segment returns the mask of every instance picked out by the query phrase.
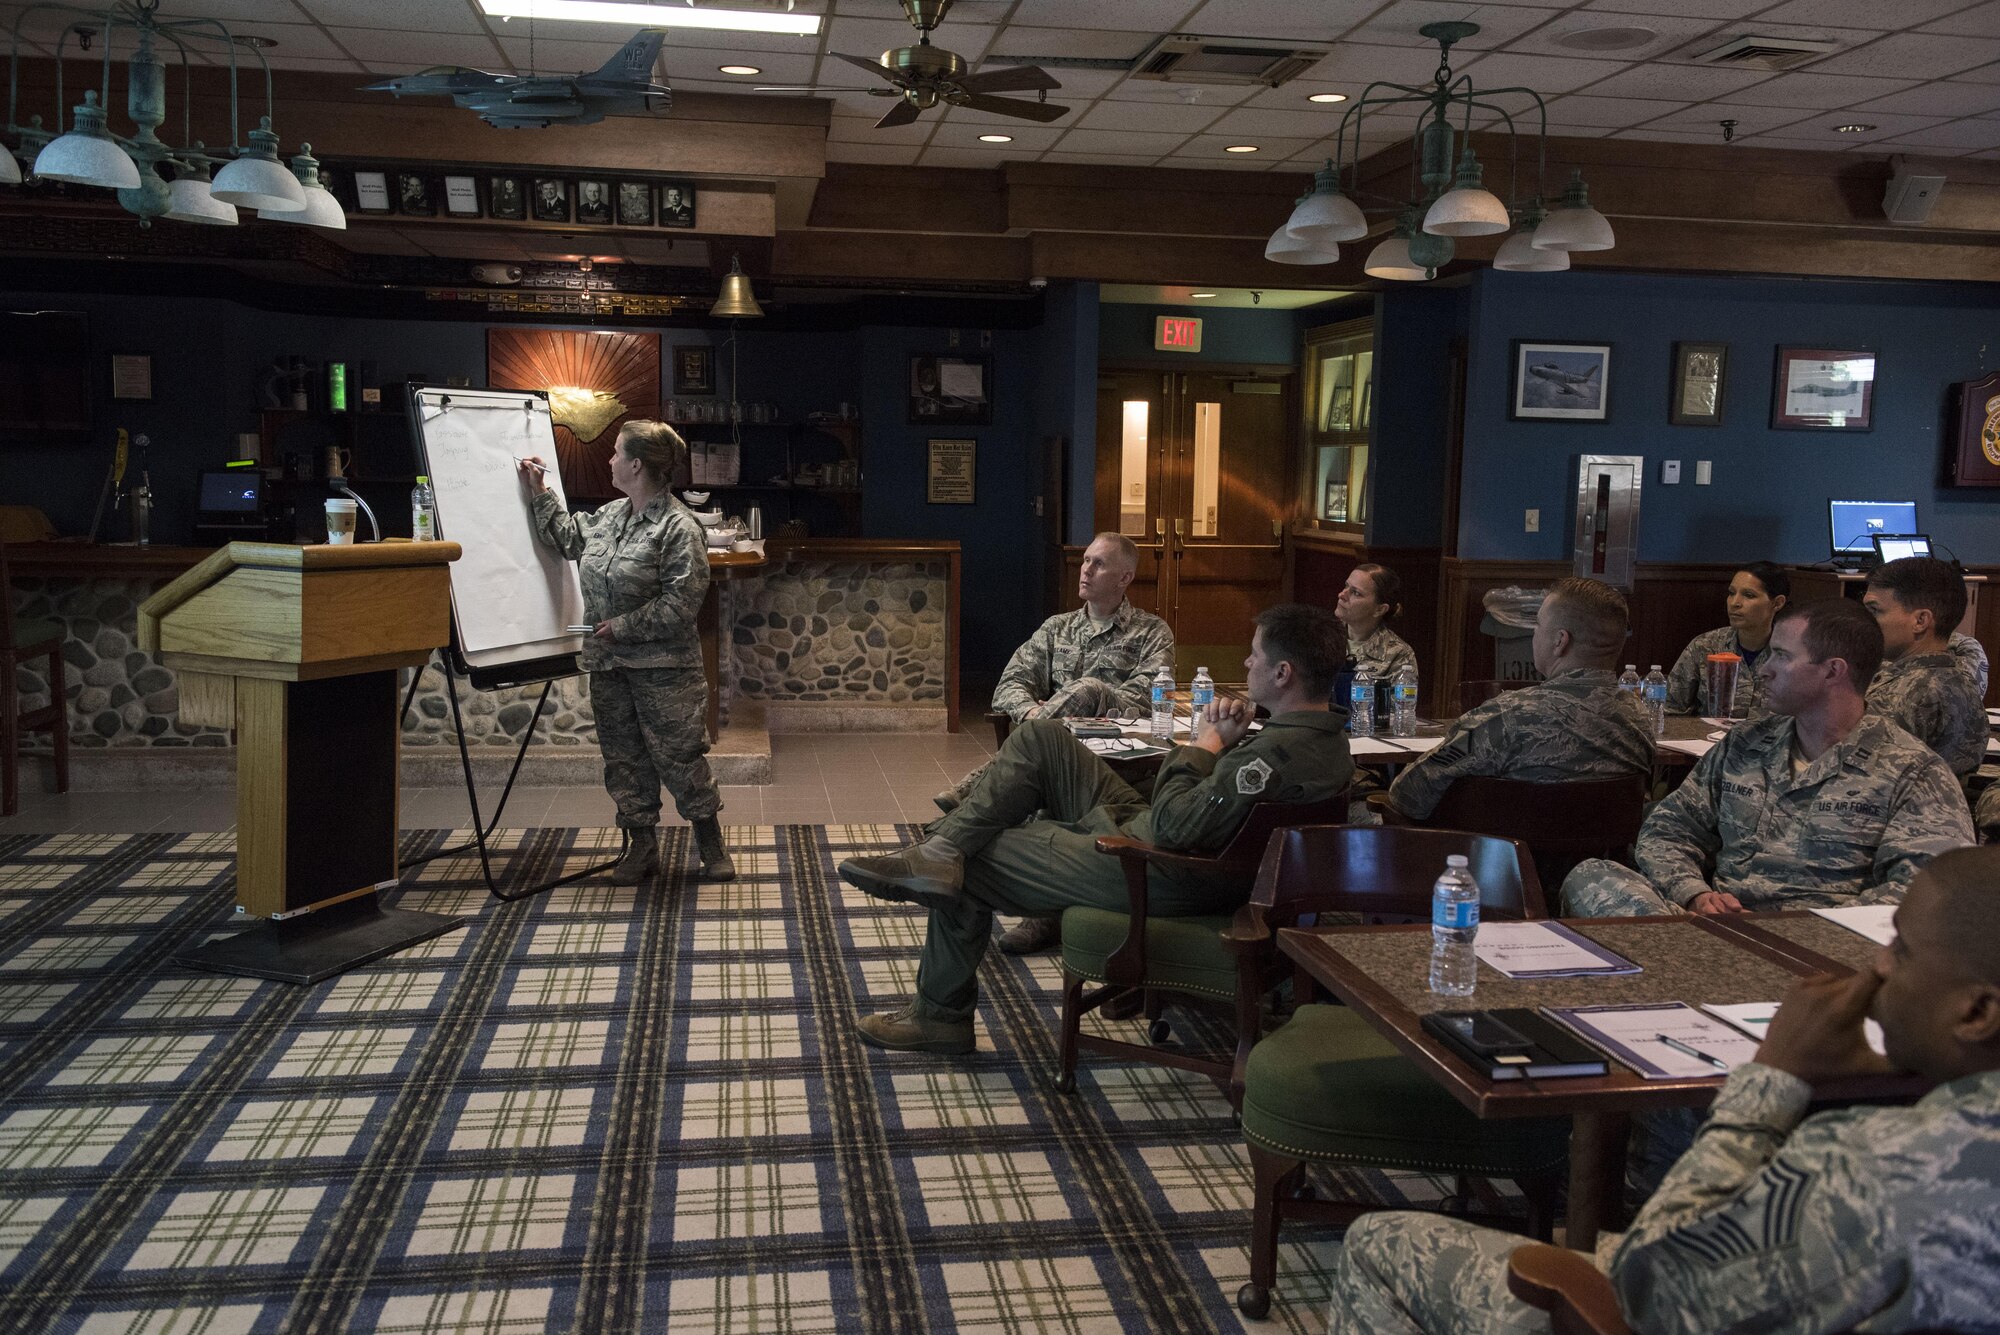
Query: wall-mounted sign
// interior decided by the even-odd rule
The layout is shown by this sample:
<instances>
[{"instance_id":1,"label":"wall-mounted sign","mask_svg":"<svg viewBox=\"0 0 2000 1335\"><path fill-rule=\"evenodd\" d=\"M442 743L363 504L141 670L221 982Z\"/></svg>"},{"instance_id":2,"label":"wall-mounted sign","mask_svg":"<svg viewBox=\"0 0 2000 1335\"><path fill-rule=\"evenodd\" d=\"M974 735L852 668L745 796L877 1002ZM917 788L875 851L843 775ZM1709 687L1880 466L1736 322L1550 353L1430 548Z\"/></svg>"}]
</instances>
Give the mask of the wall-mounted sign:
<instances>
[{"instance_id":1,"label":"wall-mounted sign","mask_svg":"<svg viewBox=\"0 0 2000 1335\"><path fill-rule=\"evenodd\" d=\"M1154 349L1158 351L1197 353L1201 350L1203 319L1198 317L1158 316L1155 322L1155 334Z\"/></svg>"},{"instance_id":2,"label":"wall-mounted sign","mask_svg":"<svg viewBox=\"0 0 2000 1335\"><path fill-rule=\"evenodd\" d=\"M969 439L930 439L929 444L929 458L927 502L931 504L971 504L975 503L976 441Z\"/></svg>"}]
</instances>

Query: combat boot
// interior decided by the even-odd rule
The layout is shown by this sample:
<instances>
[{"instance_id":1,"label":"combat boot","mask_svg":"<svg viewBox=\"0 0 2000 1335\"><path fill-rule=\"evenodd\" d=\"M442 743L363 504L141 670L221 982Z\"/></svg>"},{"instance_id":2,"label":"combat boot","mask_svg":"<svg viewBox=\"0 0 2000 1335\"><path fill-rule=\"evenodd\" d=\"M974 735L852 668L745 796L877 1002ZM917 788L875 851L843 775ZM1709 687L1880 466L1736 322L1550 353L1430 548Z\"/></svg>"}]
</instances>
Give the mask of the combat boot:
<instances>
[{"instance_id":1,"label":"combat boot","mask_svg":"<svg viewBox=\"0 0 2000 1335\"><path fill-rule=\"evenodd\" d=\"M718 818L710 817L694 821L700 864L698 879L704 882L720 882L733 880L737 872L726 846Z\"/></svg>"},{"instance_id":2,"label":"combat boot","mask_svg":"<svg viewBox=\"0 0 2000 1335\"><path fill-rule=\"evenodd\" d=\"M619 885L636 885L659 871L658 831L655 827L628 829L628 843L625 851L609 875L609 881Z\"/></svg>"}]
</instances>

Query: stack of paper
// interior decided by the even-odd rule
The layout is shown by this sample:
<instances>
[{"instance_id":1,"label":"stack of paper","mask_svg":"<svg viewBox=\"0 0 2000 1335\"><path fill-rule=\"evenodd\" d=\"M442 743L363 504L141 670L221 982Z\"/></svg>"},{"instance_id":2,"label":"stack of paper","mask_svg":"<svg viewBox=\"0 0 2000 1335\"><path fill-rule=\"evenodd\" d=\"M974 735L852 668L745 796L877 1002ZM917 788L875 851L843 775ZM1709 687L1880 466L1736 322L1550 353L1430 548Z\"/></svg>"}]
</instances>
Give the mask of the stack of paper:
<instances>
[{"instance_id":1,"label":"stack of paper","mask_svg":"<svg viewBox=\"0 0 2000 1335\"><path fill-rule=\"evenodd\" d=\"M1701 1009L1735 1027L1761 1043L1779 1008L1779 1002L1718 1005L1704 1004ZM1873 1019L1864 1019L1864 1036L1869 1045L1876 1053L1886 1055L1885 1043L1881 1026Z\"/></svg>"},{"instance_id":2,"label":"stack of paper","mask_svg":"<svg viewBox=\"0 0 2000 1335\"><path fill-rule=\"evenodd\" d=\"M1811 912L1882 945L1892 945L1898 934L1893 921L1896 907L1893 903L1832 908L1815 908Z\"/></svg>"},{"instance_id":3,"label":"stack of paper","mask_svg":"<svg viewBox=\"0 0 2000 1335\"><path fill-rule=\"evenodd\" d=\"M1489 922L1480 924L1475 945L1477 958L1510 979L1533 979L1584 976L1630 975L1642 972L1642 968L1558 922Z\"/></svg>"},{"instance_id":4,"label":"stack of paper","mask_svg":"<svg viewBox=\"0 0 2000 1335\"><path fill-rule=\"evenodd\" d=\"M1737 1028L1679 1002L1653 1004L1545 1009L1545 1013L1648 1080L1718 1077L1754 1059L1758 1043Z\"/></svg>"}]
</instances>

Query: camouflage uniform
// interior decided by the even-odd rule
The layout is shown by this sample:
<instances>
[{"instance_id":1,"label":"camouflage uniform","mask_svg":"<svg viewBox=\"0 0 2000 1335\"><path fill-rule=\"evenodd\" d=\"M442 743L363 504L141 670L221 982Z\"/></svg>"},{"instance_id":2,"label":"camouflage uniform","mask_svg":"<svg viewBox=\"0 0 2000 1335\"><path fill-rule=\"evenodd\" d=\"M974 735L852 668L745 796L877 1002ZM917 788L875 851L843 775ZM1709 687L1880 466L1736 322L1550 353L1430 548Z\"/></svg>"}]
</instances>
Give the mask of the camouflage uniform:
<instances>
[{"instance_id":1,"label":"camouflage uniform","mask_svg":"<svg viewBox=\"0 0 2000 1335\"><path fill-rule=\"evenodd\" d=\"M1389 788L1389 801L1401 812L1418 820L1430 816L1455 779L1486 776L1542 782L1650 773L1655 753L1654 739L1635 697L1617 690L1615 675L1605 670L1570 669L1533 686L1504 693L1457 718L1438 747L1404 770Z\"/></svg>"},{"instance_id":2,"label":"camouflage uniform","mask_svg":"<svg viewBox=\"0 0 2000 1335\"><path fill-rule=\"evenodd\" d=\"M1739 667L1736 697L1744 711L1736 717L1751 719L1763 717L1767 711L1762 702L1763 686L1753 670L1752 656L1744 650L1733 627L1725 626L1696 637L1689 642L1669 673L1667 707L1668 713L1722 718L1731 717L1731 710L1710 700L1706 680L1706 660L1711 653L1735 653L1744 660Z\"/></svg>"},{"instance_id":3,"label":"camouflage uniform","mask_svg":"<svg viewBox=\"0 0 2000 1335\"><path fill-rule=\"evenodd\" d=\"M569 515L552 492L541 492L531 499L537 539L578 563L587 620L613 622L615 641L609 644L586 635L578 662L589 674L590 694L604 763L606 788L617 804L619 827L650 830L658 824L662 783L673 794L678 812L690 823L717 815L721 800L707 761L706 700L697 619L709 583L706 538L693 513L669 494L658 495L636 516L626 498L616 499L592 513Z\"/></svg>"},{"instance_id":4,"label":"camouflage uniform","mask_svg":"<svg viewBox=\"0 0 2000 1335\"><path fill-rule=\"evenodd\" d=\"M1128 710L1148 711L1152 680L1161 666L1173 666L1174 644L1171 630L1161 618L1121 601L1108 628L1094 628L1087 606L1049 618L1013 653L995 689L991 707L1019 722L1040 704L1040 717L1100 716Z\"/></svg>"},{"instance_id":5,"label":"camouflage uniform","mask_svg":"<svg viewBox=\"0 0 2000 1335\"><path fill-rule=\"evenodd\" d=\"M1867 711L1890 720L1932 748L1961 779L1981 765L1989 730L1981 698L1971 676L1951 653L1911 655L1884 664L1867 689Z\"/></svg>"},{"instance_id":6,"label":"camouflage uniform","mask_svg":"<svg viewBox=\"0 0 2000 1335\"><path fill-rule=\"evenodd\" d=\"M1976 807L1975 826L1989 841L2000 841L2000 783L1995 783L1987 788L1981 795Z\"/></svg>"},{"instance_id":7,"label":"camouflage uniform","mask_svg":"<svg viewBox=\"0 0 2000 1335\"><path fill-rule=\"evenodd\" d=\"M964 803L929 827L930 836L949 842L964 855L963 899L949 907L932 908L918 976L916 1012L924 1018L958 1022L971 1016L977 998L976 971L988 945L992 912L1050 917L1075 904L1123 911L1129 903L1120 860L1095 850L1098 836L1125 835L1170 849L1207 853L1221 849L1258 801L1304 802L1331 798L1344 789L1352 773L1343 711L1308 710L1276 715L1219 756L1189 745L1174 749L1159 769L1150 804L1056 720L1032 720L1015 729ZM1226 912L1243 902L1247 888L1239 882L1155 869L1150 874L1152 911L1169 917ZM1049 818L1029 821L1045 809Z\"/></svg>"},{"instance_id":8,"label":"camouflage uniform","mask_svg":"<svg viewBox=\"0 0 2000 1335\"><path fill-rule=\"evenodd\" d=\"M1988 690L1989 680L1989 661L1984 648L1978 640L1961 632L1954 631L1948 641L1949 651L1958 662L1961 668L1974 678L1982 702Z\"/></svg>"},{"instance_id":9,"label":"camouflage uniform","mask_svg":"<svg viewBox=\"0 0 2000 1335\"><path fill-rule=\"evenodd\" d=\"M1994 1331L2000 1306L2000 1186L2000 1070L1942 1084L1910 1108L1860 1106L1805 1116L1812 1088L1792 1075L1753 1062L1735 1071L1718 1094L1703 1129L1625 1234L1601 1238L1595 1255L1632 1327L1649 1335L1699 1335L1722 1330L1794 1335L1849 1329ZM1371 1214L1349 1230L1334 1277L1329 1335L1548 1331L1548 1318L1508 1294L1506 1259L1523 1238L1417 1212Z\"/></svg>"},{"instance_id":10,"label":"camouflage uniform","mask_svg":"<svg viewBox=\"0 0 2000 1335\"><path fill-rule=\"evenodd\" d=\"M1357 669L1365 665L1373 671L1378 680L1388 680L1405 665L1417 668L1417 660L1413 650L1405 641L1384 623L1366 638L1358 641L1350 637L1347 642L1348 656Z\"/></svg>"},{"instance_id":11,"label":"camouflage uniform","mask_svg":"<svg viewBox=\"0 0 2000 1335\"><path fill-rule=\"evenodd\" d=\"M1909 882L1932 856L1973 842L1970 816L1958 784L1938 756L1891 722L1866 714L1849 734L1794 777L1792 765L1796 724L1788 714L1737 725L1697 762L1687 780L1652 809L1635 844L1639 873L1602 859L1583 862L1565 879L1561 902L1571 916L1614 916L1672 912L1709 888L1733 893L1748 910L1900 902ZM1712 884L1704 871L1713 862Z\"/></svg>"}]
</instances>

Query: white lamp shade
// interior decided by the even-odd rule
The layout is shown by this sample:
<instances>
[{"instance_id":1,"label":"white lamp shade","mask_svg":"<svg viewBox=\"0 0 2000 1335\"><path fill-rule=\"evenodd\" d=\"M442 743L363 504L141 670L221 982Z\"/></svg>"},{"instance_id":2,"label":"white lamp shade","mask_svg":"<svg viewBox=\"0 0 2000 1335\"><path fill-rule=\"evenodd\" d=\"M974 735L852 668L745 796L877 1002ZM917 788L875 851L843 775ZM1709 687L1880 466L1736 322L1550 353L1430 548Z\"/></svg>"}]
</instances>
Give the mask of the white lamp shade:
<instances>
[{"instance_id":1,"label":"white lamp shade","mask_svg":"<svg viewBox=\"0 0 2000 1335\"><path fill-rule=\"evenodd\" d=\"M211 188L213 197L224 202L258 210L260 214L300 211L306 207L305 192L291 171L277 161L253 156L244 156L229 162L216 173Z\"/></svg>"},{"instance_id":2,"label":"white lamp shade","mask_svg":"<svg viewBox=\"0 0 2000 1335\"><path fill-rule=\"evenodd\" d=\"M260 210L258 216L278 221L296 223L332 230L345 230L347 225L344 212L331 194L320 185L304 188L306 203L304 209L280 211Z\"/></svg>"},{"instance_id":3,"label":"white lamp shade","mask_svg":"<svg viewBox=\"0 0 2000 1335\"><path fill-rule=\"evenodd\" d=\"M1601 213L1586 205L1582 207L1563 207L1551 212L1534 233L1532 245L1537 249L1559 251L1595 251L1611 249L1616 245L1611 226Z\"/></svg>"},{"instance_id":4,"label":"white lamp shade","mask_svg":"<svg viewBox=\"0 0 2000 1335\"><path fill-rule=\"evenodd\" d=\"M1493 267L1498 270L1520 272L1551 272L1567 270L1571 264L1566 251L1537 249L1533 243L1533 232L1519 231L1504 242L1494 260Z\"/></svg>"},{"instance_id":5,"label":"white lamp shade","mask_svg":"<svg viewBox=\"0 0 2000 1335\"><path fill-rule=\"evenodd\" d=\"M19 162L4 145L0 145L0 185L17 185L22 183L23 175Z\"/></svg>"},{"instance_id":6,"label":"white lamp shade","mask_svg":"<svg viewBox=\"0 0 2000 1335\"><path fill-rule=\"evenodd\" d=\"M1296 239L1331 247L1343 242L1357 240L1366 235L1369 226L1360 208L1344 194L1316 191L1298 204L1283 230Z\"/></svg>"},{"instance_id":7,"label":"white lamp shade","mask_svg":"<svg viewBox=\"0 0 2000 1335\"><path fill-rule=\"evenodd\" d=\"M1408 237L1397 235L1385 239L1376 246L1365 262L1364 269L1367 274L1378 278L1403 281L1425 281L1431 276L1430 272L1415 265L1410 257Z\"/></svg>"},{"instance_id":8,"label":"white lamp shade","mask_svg":"<svg viewBox=\"0 0 2000 1335\"><path fill-rule=\"evenodd\" d=\"M1500 199L1487 190L1477 187L1459 187L1449 191L1434 202L1424 219L1423 230L1434 235L1457 237L1491 235L1507 231L1511 225L1508 209Z\"/></svg>"},{"instance_id":9,"label":"white lamp shade","mask_svg":"<svg viewBox=\"0 0 2000 1335\"><path fill-rule=\"evenodd\" d=\"M237 211L232 205L212 198L209 180L204 178L182 177L169 184L169 209L164 216L169 220L206 225L235 226L239 221Z\"/></svg>"},{"instance_id":10,"label":"white lamp shade","mask_svg":"<svg viewBox=\"0 0 2000 1335\"><path fill-rule=\"evenodd\" d=\"M1281 226L1271 237L1264 252L1265 258L1274 262L1293 265L1318 265L1334 263L1338 258L1338 246L1330 244L1323 244L1298 238L1288 230L1288 226Z\"/></svg>"},{"instance_id":11,"label":"white lamp shade","mask_svg":"<svg viewBox=\"0 0 2000 1335\"><path fill-rule=\"evenodd\" d=\"M137 189L140 184L139 172L133 161L115 142L105 135L73 131L58 137L41 150L36 160L35 173L45 179L116 189Z\"/></svg>"}]
</instances>

